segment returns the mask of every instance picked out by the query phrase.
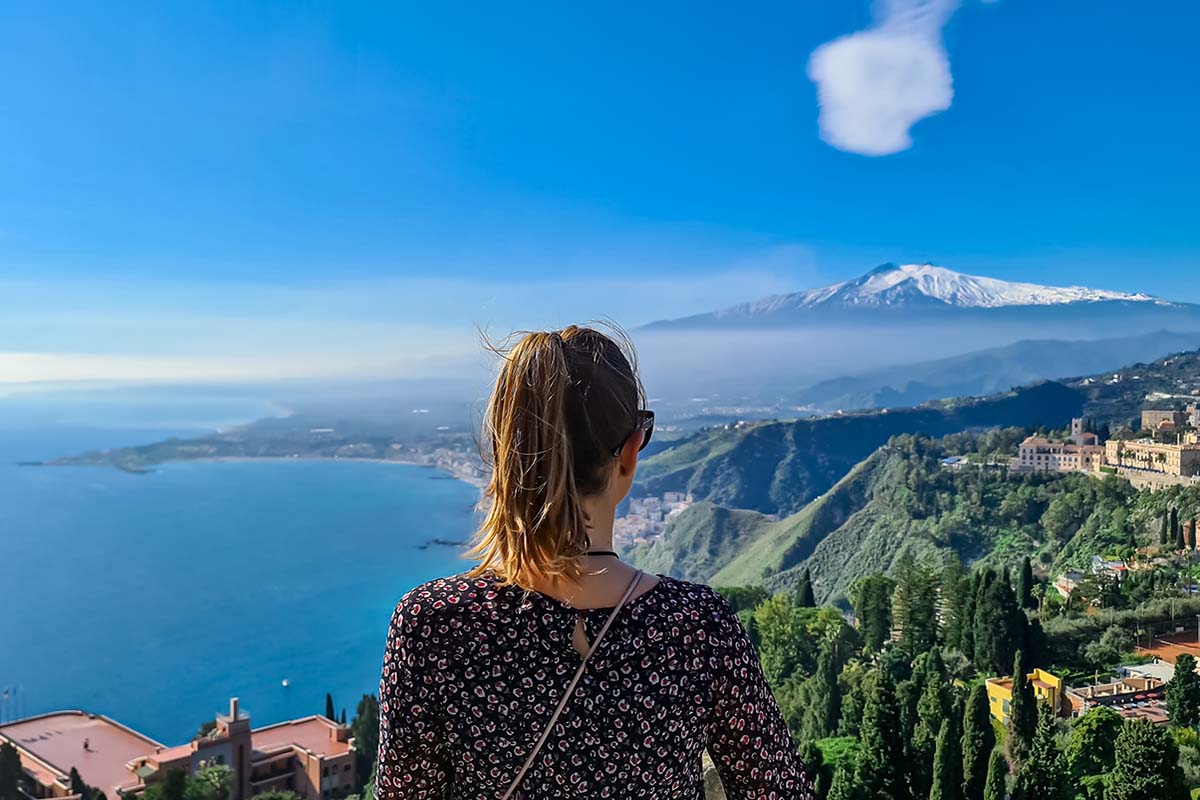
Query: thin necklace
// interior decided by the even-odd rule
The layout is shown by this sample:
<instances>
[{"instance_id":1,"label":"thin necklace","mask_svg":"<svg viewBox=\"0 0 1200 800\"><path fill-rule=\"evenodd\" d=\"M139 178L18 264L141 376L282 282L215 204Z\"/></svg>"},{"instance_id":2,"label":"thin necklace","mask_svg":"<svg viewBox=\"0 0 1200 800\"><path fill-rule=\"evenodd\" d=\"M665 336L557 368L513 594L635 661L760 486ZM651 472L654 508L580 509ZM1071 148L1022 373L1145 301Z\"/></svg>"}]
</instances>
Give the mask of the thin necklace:
<instances>
[{"instance_id":1,"label":"thin necklace","mask_svg":"<svg viewBox=\"0 0 1200 800\"><path fill-rule=\"evenodd\" d=\"M590 556L611 556L619 559L621 557L615 551L609 550L589 550L584 554Z\"/></svg>"}]
</instances>

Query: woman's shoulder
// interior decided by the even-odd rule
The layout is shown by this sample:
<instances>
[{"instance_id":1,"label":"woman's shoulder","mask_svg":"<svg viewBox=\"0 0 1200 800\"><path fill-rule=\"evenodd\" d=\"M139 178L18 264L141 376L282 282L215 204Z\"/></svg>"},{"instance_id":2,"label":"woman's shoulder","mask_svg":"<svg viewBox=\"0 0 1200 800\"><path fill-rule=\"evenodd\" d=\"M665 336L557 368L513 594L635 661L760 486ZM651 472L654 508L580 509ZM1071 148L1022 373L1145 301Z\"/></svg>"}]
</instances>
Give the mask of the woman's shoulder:
<instances>
[{"instance_id":1,"label":"woman's shoulder","mask_svg":"<svg viewBox=\"0 0 1200 800\"><path fill-rule=\"evenodd\" d=\"M717 619L723 621L737 621L736 613L730 604L717 590L705 584L695 583L659 574L659 583L652 592L658 596L660 603L680 612L690 612L691 616L701 619Z\"/></svg>"},{"instance_id":2,"label":"woman's shoulder","mask_svg":"<svg viewBox=\"0 0 1200 800\"><path fill-rule=\"evenodd\" d=\"M486 575L479 576L468 573L461 573L428 581L413 588L403 595L396 606L392 623L393 629L410 630L415 626L448 619L465 613L478 612L494 603L497 596L496 578Z\"/></svg>"}]
</instances>

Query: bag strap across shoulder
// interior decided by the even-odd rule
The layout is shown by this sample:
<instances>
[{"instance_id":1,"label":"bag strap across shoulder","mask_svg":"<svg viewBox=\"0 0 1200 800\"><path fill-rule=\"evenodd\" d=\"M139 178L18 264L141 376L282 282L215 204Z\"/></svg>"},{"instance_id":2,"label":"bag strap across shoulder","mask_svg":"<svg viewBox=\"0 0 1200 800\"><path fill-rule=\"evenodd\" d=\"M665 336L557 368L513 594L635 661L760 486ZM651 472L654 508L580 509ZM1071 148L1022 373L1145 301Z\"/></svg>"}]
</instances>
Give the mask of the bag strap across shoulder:
<instances>
[{"instance_id":1,"label":"bag strap across shoulder","mask_svg":"<svg viewBox=\"0 0 1200 800\"><path fill-rule=\"evenodd\" d=\"M548 738L551 732L574 692L577 685L585 673L590 658L596 651L608 630L622 609L633 595L642 580L643 573L638 569L620 600L610 613L582 660L574 676L566 688L563 695L543 731L514 780L502 797L502 800L510 800Z\"/></svg>"}]
</instances>

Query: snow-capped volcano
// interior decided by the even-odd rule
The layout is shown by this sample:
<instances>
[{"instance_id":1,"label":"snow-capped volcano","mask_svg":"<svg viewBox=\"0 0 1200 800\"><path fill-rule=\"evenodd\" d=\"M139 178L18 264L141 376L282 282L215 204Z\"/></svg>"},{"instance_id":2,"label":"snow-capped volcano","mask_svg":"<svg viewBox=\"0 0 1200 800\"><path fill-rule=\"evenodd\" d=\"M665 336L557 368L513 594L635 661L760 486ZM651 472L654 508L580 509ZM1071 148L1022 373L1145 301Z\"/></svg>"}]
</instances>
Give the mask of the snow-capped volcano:
<instances>
[{"instance_id":1,"label":"snow-capped volcano","mask_svg":"<svg viewBox=\"0 0 1200 800\"><path fill-rule=\"evenodd\" d=\"M960 308L997 308L1009 306L1048 306L1078 303L1118 301L1170 305L1166 301L1141 293L1135 294L1078 287L1058 287L1007 281L965 274L932 264L902 265L886 264L856 279L816 289L771 297L716 312L717 316L732 315L745 316L791 309L817 308L822 306L867 307L929 305L942 305Z\"/></svg>"},{"instance_id":2,"label":"snow-capped volcano","mask_svg":"<svg viewBox=\"0 0 1200 800\"><path fill-rule=\"evenodd\" d=\"M652 323L645 327L652 330L717 328L808 327L836 323L841 326L907 325L931 321L944 323L952 319L973 324L1005 323L1022 326L1018 339L1033 336L1109 336L1117 330L1132 334L1161 330L1195 330L1200 327L1200 306L1174 302L1142 293L1131 293L1079 287L1059 287L973 276L928 263L903 265L884 264L858 278L815 289L767 297L702 314Z\"/></svg>"}]
</instances>

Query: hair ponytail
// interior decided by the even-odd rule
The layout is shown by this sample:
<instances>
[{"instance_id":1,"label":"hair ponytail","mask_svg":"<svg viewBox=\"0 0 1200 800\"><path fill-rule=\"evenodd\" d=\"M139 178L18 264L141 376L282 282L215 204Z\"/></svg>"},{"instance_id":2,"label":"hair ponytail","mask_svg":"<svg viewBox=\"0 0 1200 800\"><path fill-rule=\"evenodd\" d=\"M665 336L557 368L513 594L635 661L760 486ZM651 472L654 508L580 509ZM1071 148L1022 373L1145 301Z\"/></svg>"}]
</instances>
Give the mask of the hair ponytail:
<instances>
[{"instance_id":1,"label":"hair ponytail","mask_svg":"<svg viewBox=\"0 0 1200 800\"><path fill-rule=\"evenodd\" d=\"M579 557L588 550L587 521L581 502L581 496L602 490L611 464L611 447L629 434L643 393L630 361L614 340L592 329L572 326L560 332L527 333L506 353L484 416L485 456L493 469L485 494L488 510L469 554L479 561L472 574L494 571L502 580L528 588L541 581L579 577Z\"/></svg>"}]
</instances>

